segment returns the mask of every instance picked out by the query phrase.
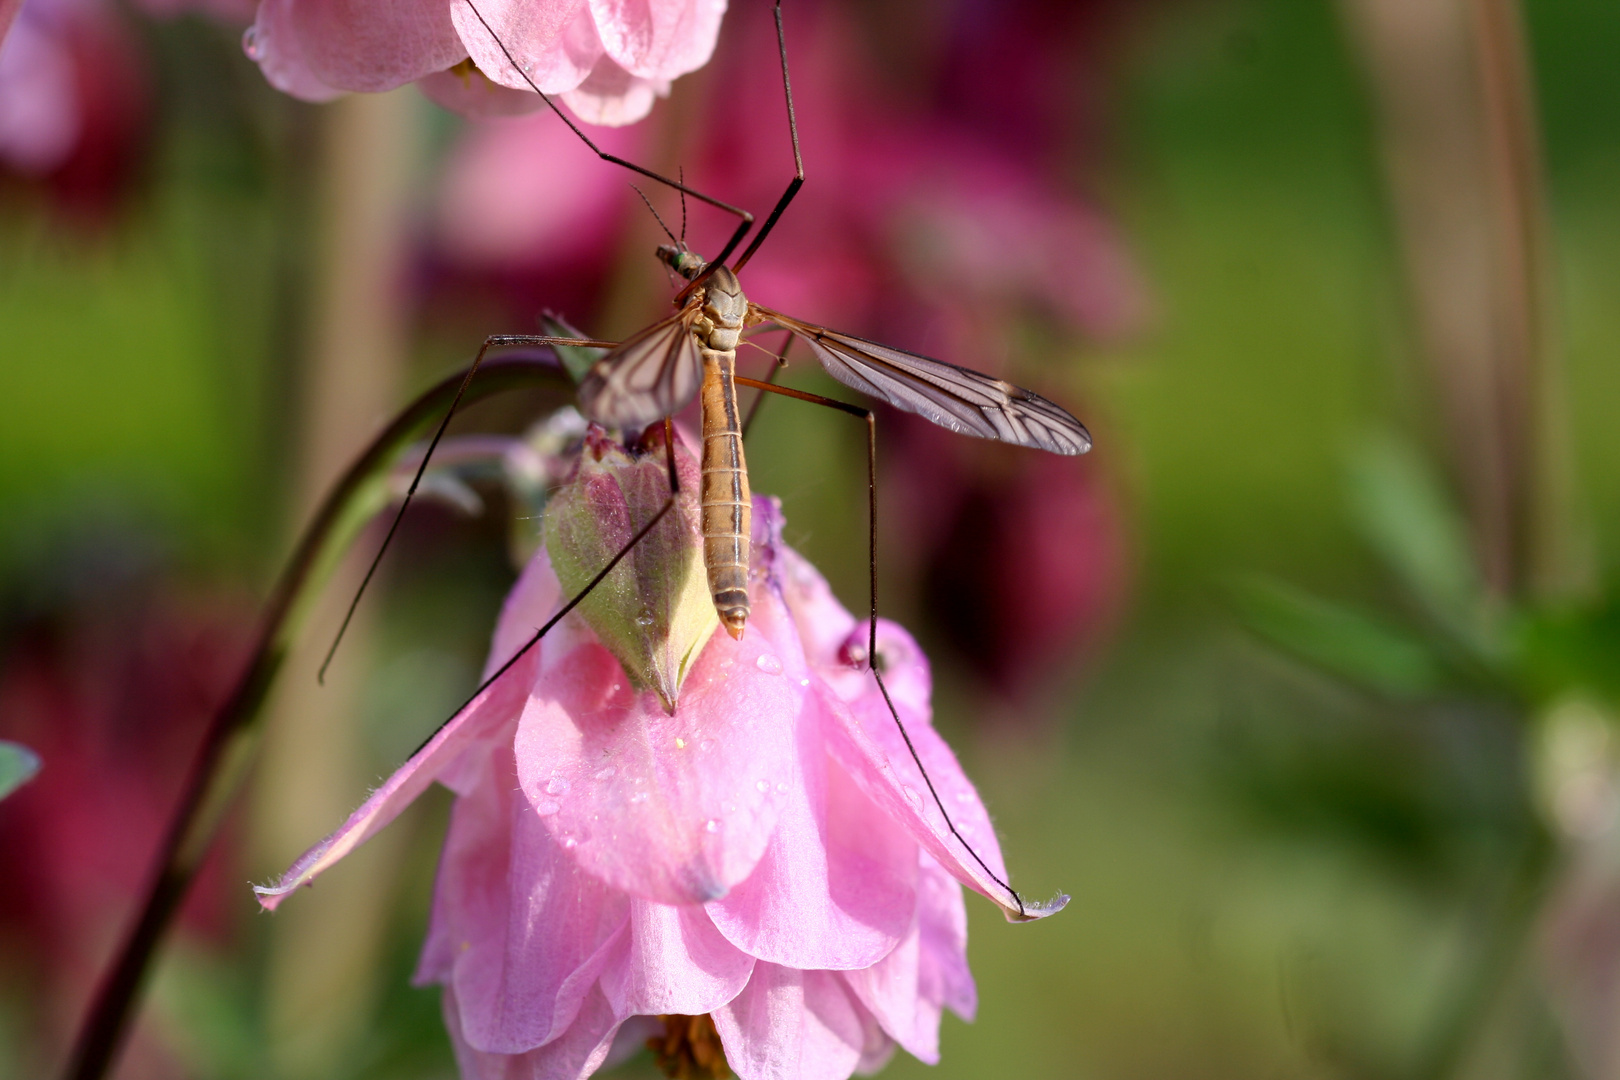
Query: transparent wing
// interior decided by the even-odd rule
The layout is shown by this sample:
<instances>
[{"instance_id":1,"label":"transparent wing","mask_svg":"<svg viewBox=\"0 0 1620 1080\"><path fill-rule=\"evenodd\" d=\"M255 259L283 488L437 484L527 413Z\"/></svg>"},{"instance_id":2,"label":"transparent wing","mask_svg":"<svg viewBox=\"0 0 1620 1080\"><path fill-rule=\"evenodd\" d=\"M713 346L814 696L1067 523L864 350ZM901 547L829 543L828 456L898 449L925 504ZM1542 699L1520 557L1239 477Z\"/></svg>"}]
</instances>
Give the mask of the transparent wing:
<instances>
[{"instance_id":1,"label":"transparent wing","mask_svg":"<svg viewBox=\"0 0 1620 1080\"><path fill-rule=\"evenodd\" d=\"M959 433L1070 455L1088 452L1092 439L1083 424L1061 407L1030 391L974 371L796 320L753 304L753 321L771 321L806 341L829 374L850 387Z\"/></svg>"},{"instance_id":2,"label":"transparent wing","mask_svg":"<svg viewBox=\"0 0 1620 1080\"><path fill-rule=\"evenodd\" d=\"M609 428L633 429L678 412L696 395L701 379L701 358L690 326L700 310L695 304L633 336L597 361L579 387L579 403L582 412L589 418Z\"/></svg>"}]
</instances>

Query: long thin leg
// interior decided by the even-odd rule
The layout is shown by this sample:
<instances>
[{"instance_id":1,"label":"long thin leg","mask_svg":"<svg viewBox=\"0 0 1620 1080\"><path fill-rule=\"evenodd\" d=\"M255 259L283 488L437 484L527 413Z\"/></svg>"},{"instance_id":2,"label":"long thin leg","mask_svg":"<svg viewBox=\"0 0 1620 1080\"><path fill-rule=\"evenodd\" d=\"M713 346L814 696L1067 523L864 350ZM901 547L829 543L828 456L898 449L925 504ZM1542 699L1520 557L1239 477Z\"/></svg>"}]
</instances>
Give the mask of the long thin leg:
<instances>
[{"instance_id":1,"label":"long thin leg","mask_svg":"<svg viewBox=\"0 0 1620 1080\"><path fill-rule=\"evenodd\" d=\"M675 504L680 492L678 475L675 464L672 422L665 418L666 455L670 492L664 503L648 522L638 530L619 552L573 597L559 609L519 648L469 696L467 700L429 734L410 756L415 758L441 730L507 672L563 618L582 602L657 525Z\"/></svg>"},{"instance_id":2,"label":"long thin leg","mask_svg":"<svg viewBox=\"0 0 1620 1080\"><path fill-rule=\"evenodd\" d=\"M781 6L781 0L776 0L774 11L789 128L795 166L795 175L759 230L736 263L734 270L740 272L769 234L804 182L805 176L796 123L796 119L789 75ZM716 261L724 262L723 257Z\"/></svg>"},{"instance_id":3,"label":"long thin leg","mask_svg":"<svg viewBox=\"0 0 1620 1080\"><path fill-rule=\"evenodd\" d=\"M683 182L665 177L642 166L602 150L567 114L557 107L551 96L542 91L518 62L479 10L473 0L467 0L469 7L517 74L563 121L586 146L602 160L627 169L738 217L738 224L719 256L714 261L714 265L724 264L754 222L754 216L748 211L686 186Z\"/></svg>"},{"instance_id":4,"label":"long thin leg","mask_svg":"<svg viewBox=\"0 0 1620 1080\"><path fill-rule=\"evenodd\" d=\"M793 341L793 334L788 331L780 354L767 353L776 361L770 369L764 382L774 386L775 377L787 363L786 354ZM741 434L745 440L765 398L766 393L762 391L757 394L741 427Z\"/></svg>"},{"instance_id":5,"label":"long thin leg","mask_svg":"<svg viewBox=\"0 0 1620 1080\"><path fill-rule=\"evenodd\" d=\"M1022 898L1009 884L991 870L957 828L935 787L892 700L881 673L876 644L877 598L876 545L877 530L876 521L877 506L875 480L876 460L875 415L871 410L842 401L762 381L738 376L734 379L737 384L831 408L865 420L868 438L869 590L870 603L867 665L902 736L903 740L950 832L959 841L985 873L1012 896L1021 915L1025 914Z\"/></svg>"},{"instance_id":6,"label":"long thin leg","mask_svg":"<svg viewBox=\"0 0 1620 1080\"><path fill-rule=\"evenodd\" d=\"M386 551L395 535L431 459L472 380L480 368L488 351L495 347L530 345L570 345L584 347L612 348L619 343L539 335L494 335L485 339L454 397L444 419L436 430L384 539L348 607L339 629L318 671L318 682L324 685L324 676L354 616L360 601L375 574Z\"/></svg>"}]
</instances>

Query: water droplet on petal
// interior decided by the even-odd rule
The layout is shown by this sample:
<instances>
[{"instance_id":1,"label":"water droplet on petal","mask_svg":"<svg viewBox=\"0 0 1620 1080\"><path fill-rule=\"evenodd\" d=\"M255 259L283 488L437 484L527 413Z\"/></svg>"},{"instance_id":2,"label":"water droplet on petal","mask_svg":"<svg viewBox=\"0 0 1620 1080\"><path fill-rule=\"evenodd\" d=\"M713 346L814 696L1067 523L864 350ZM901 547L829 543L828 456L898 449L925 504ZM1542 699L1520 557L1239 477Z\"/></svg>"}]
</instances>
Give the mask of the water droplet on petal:
<instances>
[{"instance_id":1,"label":"water droplet on petal","mask_svg":"<svg viewBox=\"0 0 1620 1080\"><path fill-rule=\"evenodd\" d=\"M560 796L565 794L570 790L571 784L566 778L559 776L554 776L547 783L544 790L548 794L556 796Z\"/></svg>"},{"instance_id":2,"label":"water droplet on petal","mask_svg":"<svg viewBox=\"0 0 1620 1080\"><path fill-rule=\"evenodd\" d=\"M704 827L706 832L712 834L717 833L720 829L720 822L716 819L711 818L705 822Z\"/></svg>"},{"instance_id":3,"label":"water droplet on petal","mask_svg":"<svg viewBox=\"0 0 1620 1080\"><path fill-rule=\"evenodd\" d=\"M542 799L534 804L534 809L537 815L542 816L549 816L557 814L561 810L561 805L557 801L550 799Z\"/></svg>"},{"instance_id":4,"label":"water droplet on petal","mask_svg":"<svg viewBox=\"0 0 1620 1080\"><path fill-rule=\"evenodd\" d=\"M653 626L655 621L651 611L647 609L643 609L640 614L635 618L636 625L646 628Z\"/></svg>"},{"instance_id":5,"label":"water droplet on petal","mask_svg":"<svg viewBox=\"0 0 1620 1080\"><path fill-rule=\"evenodd\" d=\"M562 846L568 850L572 850L578 846L578 840L572 836L562 839Z\"/></svg>"},{"instance_id":6,"label":"water droplet on petal","mask_svg":"<svg viewBox=\"0 0 1620 1080\"><path fill-rule=\"evenodd\" d=\"M764 779L756 781L756 789L761 793L767 793L770 789L770 783Z\"/></svg>"},{"instance_id":7,"label":"water droplet on petal","mask_svg":"<svg viewBox=\"0 0 1620 1080\"><path fill-rule=\"evenodd\" d=\"M802 686L809 686L809 678L801 678L798 683Z\"/></svg>"},{"instance_id":8,"label":"water droplet on petal","mask_svg":"<svg viewBox=\"0 0 1620 1080\"><path fill-rule=\"evenodd\" d=\"M244 30L242 37L242 46L245 54L252 60L256 62L262 59L263 53L263 44L261 32L256 25L251 25Z\"/></svg>"},{"instance_id":9,"label":"water droplet on petal","mask_svg":"<svg viewBox=\"0 0 1620 1080\"><path fill-rule=\"evenodd\" d=\"M782 673L783 667L781 660L773 654L766 653L760 655L755 662L757 669L769 675L777 675Z\"/></svg>"},{"instance_id":10,"label":"water droplet on petal","mask_svg":"<svg viewBox=\"0 0 1620 1080\"><path fill-rule=\"evenodd\" d=\"M778 782L776 785L776 790L778 794L785 794L788 790L788 785L784 782Z\"/></svg>"}]
</instances>

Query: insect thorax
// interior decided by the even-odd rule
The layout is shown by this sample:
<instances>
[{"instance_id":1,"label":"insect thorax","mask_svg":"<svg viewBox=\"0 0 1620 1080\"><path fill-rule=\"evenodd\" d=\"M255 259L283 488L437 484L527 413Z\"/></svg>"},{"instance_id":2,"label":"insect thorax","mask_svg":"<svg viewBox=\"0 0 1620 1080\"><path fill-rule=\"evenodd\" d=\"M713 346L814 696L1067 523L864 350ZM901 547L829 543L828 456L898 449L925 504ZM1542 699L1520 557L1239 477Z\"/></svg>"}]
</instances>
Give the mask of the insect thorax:
<instances>
[{"instance_id":1,"label":"insect thorax","mask_svg":"<svg viewBox=\"0 0 1620 1080\"><path fill-rule=\"evenodd\" d=\"M730 352L737 348L747 309L747 303L735 274L728 267L716 267L701 291L701 312L691 327L702 347L713 351Z\"/></svg>"}]
</instances>

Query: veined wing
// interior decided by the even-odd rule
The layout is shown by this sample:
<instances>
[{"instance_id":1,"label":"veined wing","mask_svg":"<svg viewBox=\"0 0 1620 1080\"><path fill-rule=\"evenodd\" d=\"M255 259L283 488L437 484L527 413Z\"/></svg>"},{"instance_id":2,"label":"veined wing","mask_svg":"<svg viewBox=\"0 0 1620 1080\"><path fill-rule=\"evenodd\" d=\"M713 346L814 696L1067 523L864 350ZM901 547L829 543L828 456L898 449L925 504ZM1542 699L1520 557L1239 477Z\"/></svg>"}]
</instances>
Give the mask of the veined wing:
<instances>
[{"instance_id":1,"label":"veined wing","mask_svg":"<svg viewBox=\"0 0 1620 1080\"><path fill-rule=\"evenodd\" d=\"M1082 423L1058 405L1028 390L978 372L807 323L752 304L750 323L768 321L792 332L808 344L828 373L848 386L959 433L1070 455L1085 453L1091 448L1091 437Z\"/></svg>"},{"instance_id":2,"label":"veined wing","mask_svg":"<svg viewBox=\"0 0 1620 1080\"><path fill-rule=\"evenodd\" d=\"M581 411L589 418L607 427L626 429L641 427L679 411L695 396L702 378L701 357L690 326L701 310L693 304L674 315L643 330L608 353L593 366L580 386L578 395Z\"/></svg>"}]
</instances>

